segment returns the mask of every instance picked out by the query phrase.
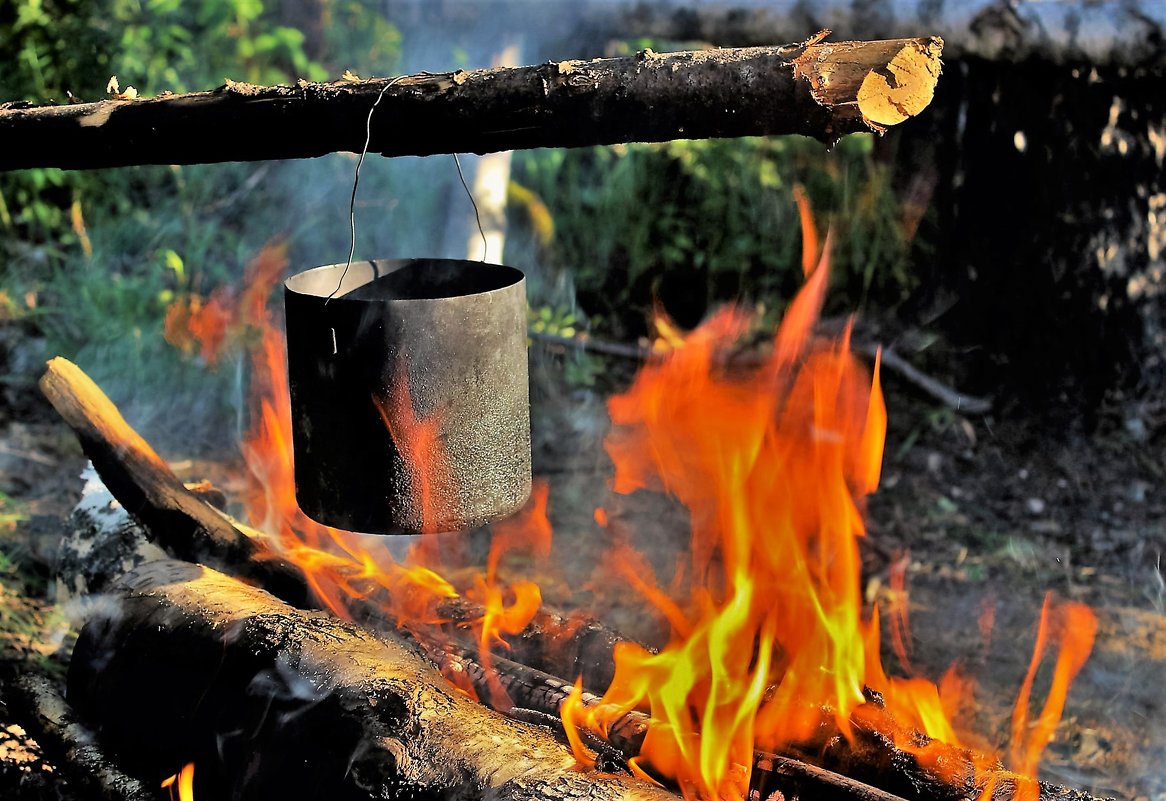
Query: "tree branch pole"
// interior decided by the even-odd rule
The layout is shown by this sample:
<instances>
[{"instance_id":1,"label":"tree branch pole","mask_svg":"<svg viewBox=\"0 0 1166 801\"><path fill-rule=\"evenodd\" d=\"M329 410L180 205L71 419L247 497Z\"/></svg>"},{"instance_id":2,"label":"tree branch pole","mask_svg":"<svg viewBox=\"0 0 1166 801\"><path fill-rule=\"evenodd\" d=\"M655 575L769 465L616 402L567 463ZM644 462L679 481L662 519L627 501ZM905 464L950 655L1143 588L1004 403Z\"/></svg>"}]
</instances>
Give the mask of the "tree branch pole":
<instances>
[{"instance_id":1,"label":"tree branch pole","mask_svg":"<svg viewBox=\"0 0 1166 801\"><path fill-rule=\"evenodd\" d=\"M869 342L855 342L852 346L854 350L872 361L881 350L881 365L883 370L895 374L933 399L958 412L971 415L986 414L992 410L993 404L991 399L963 393L924 373L889 347ZM528 330L528 335L531 339L548 345L579 349L600 354L643 361L658 360L662 355L648 347L638 345L600 340L587 337L565 337L544 332Z\"/></svg>"},{"instance_id":2,"label":"tree branch pole","mask_svg":"<svg viewBox=\"0 0 1166 801\"><path fill-rule=\"evenodd\" d=\"M0 171L38 167L101 168L143 164L183 164L314 157L337 151L361 151L374 102L369 150L387 156L472 152L772 134L803 134L829 142L847 133L884 129L920 112L930 102L940 71L941 38L935 37L866 42L822 42L819 38L784 46L657 53L646 50L636 56L364 80L265 87L230 81L215 91L65 105L29 106L20 102L0 105Z\"/></svg>"}]
</instances>

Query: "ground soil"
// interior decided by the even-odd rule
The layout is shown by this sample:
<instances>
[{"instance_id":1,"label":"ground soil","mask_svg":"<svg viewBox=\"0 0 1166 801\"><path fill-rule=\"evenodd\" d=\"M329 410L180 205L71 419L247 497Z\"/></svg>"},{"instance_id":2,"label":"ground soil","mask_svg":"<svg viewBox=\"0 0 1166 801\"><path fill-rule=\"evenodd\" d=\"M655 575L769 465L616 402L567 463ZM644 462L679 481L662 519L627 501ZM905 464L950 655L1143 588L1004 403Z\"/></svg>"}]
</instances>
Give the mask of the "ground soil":
<instances>
[{"instance_id":1,"label":"ground soil","mask_svg":"<svg viewBox=\"0 0 1166 801\"><path fill-rule=\"evenodd\" d=\"M891 565L905 557L912 635L909 654L917 672L936 679L951 662L961 659L980 682L975 727L992 741L1003 742L1013 698L1027 666L1043 596L1048 590L1093 606L1101 622L1095 650L1072 691L1066 714L1044 764L1044 778L1127 799L1166 800L1166 704L1156 680L1166 666L1166 577L1158 562L1166 544L1166 463L1162 421L1147 412L1132 424L1127 403L1101 412L1091 432L1074 419L1035 419L1016 406L979 418L962 417L918 398L911 388L886 379L890 424L882 487L869 504L870 535L863 547L867 598L886 600ZM600 443L607 428L603 390L573 388L564 382L561 359L535 359L533 398L536 472L549 478L558 549L545 586L548 600L565 605L584 600L607 607L613 623L634 629L644 621L621 615L620 588L587 582L604 535L592 519L600 503L665 565L667 551L685 541L685 513L665 499L641 495L616 500L606 489L611 467ZM8 594L0 598L0 631L9 661L16 652L44 657L52 645L29 644L52 617L48 593L56 543L79 493L83 458L74 440L27 381L10 385L0 409L0 549L5 561L0 578ZM44 769L13 766L0 735L0 796L7 798L69 797L67 788L46 778ZM185 477L208 475L231 494L240 474L219 464L185 460L182 454L166 454L183 462ZM610 390L627 378L629 367L614 361L603 366L602 383ZM995 627L985 648L977 624L985 606L995 611ZM0 733L12 730L5 708L0 704ZM888 664L903 672L889 653Z\"/></svg>"}]
</instances>

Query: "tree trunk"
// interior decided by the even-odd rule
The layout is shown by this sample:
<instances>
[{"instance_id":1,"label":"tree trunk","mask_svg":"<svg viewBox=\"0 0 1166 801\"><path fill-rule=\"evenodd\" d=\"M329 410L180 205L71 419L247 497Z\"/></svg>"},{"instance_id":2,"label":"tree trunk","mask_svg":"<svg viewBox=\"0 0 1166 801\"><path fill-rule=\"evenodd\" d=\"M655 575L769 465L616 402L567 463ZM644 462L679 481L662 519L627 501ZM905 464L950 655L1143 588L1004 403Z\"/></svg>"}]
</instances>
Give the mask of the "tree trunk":
<instances>
[{"instance_id":1,"label":"tree trunk","mask_svg":"<svg viewBox=\"0 0 1166 801\"><path fill-rule=\"evenodd\" d=\"M133 774L160 781L187 763L195 763L195 797L251 799L290 798L372 798L611 799L669 799L667 792L630 778L577 772L570 752L543 729L503 718L452 690L431 666L395 635L375 636L324 614L294 610L266 593L204 567L176 562L154 562L132 572L83 629L70 665L69 698Z\"/></svg>"},{"instance_id":2,"label":"tree trunk","mask_svg":"<svg viewBox=\"0 0 1166 801\"><path fill-rule=\"evenodd\" d=\"M883 129L918 113L930 102L938 75L942 40L922 38L877 42L804 43L784 46L658 54L646 50L634 57L554 62L532 67L487 69L370 80L264 87L230 82L219 90L145 99L115 99L72 105L28 107L18 103L0 107L0 171L35 167L96 168L143 164L178 164L315 157L334 151L361 151L368 133L370 151L390 156L464 152L482 153L534 147L567 147L640 141L799 133L830 142L847 133Z\"/></svg>"}]
</instances>

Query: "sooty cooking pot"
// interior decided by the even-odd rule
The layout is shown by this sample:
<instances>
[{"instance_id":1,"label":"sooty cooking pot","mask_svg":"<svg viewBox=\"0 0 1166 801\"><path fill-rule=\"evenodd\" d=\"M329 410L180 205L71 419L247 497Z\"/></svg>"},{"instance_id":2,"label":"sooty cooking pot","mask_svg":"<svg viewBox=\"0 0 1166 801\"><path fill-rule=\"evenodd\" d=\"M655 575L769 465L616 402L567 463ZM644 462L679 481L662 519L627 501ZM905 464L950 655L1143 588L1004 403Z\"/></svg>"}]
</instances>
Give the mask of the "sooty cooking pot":
<instances>
[{"instance_id":1,"label":"sooty cooking pot","mask_svg":"<svg viewBox=\"0 0 1166 801\"><path fill-rule=\"evenodd\" d=\"M524 275L507 266L446 259L355 261L346 272L343 264L318 267L293 276L284 283L296 494L301 509L317 522L352 531L385 534L467 530L511 514L527 500L531 485L531 467Z\"/></svg>"}]
</instances>

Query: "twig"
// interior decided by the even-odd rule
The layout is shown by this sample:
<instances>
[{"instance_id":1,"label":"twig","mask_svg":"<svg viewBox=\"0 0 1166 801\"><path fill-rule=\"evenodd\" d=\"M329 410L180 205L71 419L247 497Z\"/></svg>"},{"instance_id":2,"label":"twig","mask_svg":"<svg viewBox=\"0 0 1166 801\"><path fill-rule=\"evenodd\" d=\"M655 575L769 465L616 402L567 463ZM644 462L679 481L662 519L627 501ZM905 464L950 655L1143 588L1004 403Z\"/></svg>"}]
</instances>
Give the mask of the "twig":
<instances>
[{"instance_id":1,"label":"twig","mask_svg":"<svg viewBox=\"0 0 1166 801\"><path fill-rule=\"evenodd\" d=\"M881 365L889 372L893 373L931 397L958 412L971 415L984 414L992 410L993 403L990 399L962 393L927 375L911 364L891 348L874 343L857 342L852 345L855 351L871 359L881 349ZM553 345L578 348L586 351L626 358L647 361L658 359L663 355L643 346L609 342L588 337L564 337L543 332L528 331L528 336L533 340Z\"/></svg>"},{"instance_id":2,"label":"twig","mask_svg":"<svg viewBox=\"0 0 1166 801\"><path fill-rule=\"evenodd\" d=\"M964 394L947 386L922 372L900 356L891 347L881 347L881 363L883 367L955 411L965 414L974 415L984 414L991 411L993 404L991 399ZM873 359L881 346L869 343L856 343L854 347L859 352L868 357Z\"/></svg>"}]
</instances>

